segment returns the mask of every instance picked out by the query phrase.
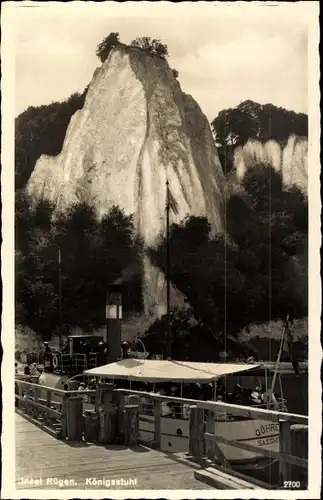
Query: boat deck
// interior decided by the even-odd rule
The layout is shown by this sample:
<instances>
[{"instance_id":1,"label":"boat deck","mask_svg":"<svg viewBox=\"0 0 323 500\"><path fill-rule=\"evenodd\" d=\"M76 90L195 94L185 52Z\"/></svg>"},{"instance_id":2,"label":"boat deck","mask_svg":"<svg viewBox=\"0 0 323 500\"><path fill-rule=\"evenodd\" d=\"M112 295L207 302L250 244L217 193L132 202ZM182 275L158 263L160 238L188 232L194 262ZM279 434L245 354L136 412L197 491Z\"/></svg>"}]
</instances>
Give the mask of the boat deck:
<instances>
[{"instance_id":1,"label":"boat deck","mask_svg":"<svg viewBox=\"0 0 323 500\"><path fill-rule=\"evenodd\" d=\"M94 444L80 443L70 443L56 439L29 422L17 413L15 417L16 429L16 489L23 489L70 489L158 489L201 490L214 488L194 478L194 472L198 469L180 455L168 454L141 446L130 448L123 446L98 446ZM24 485L21 480L29 480ZM57 481L65 482L60 486ZM107 481L101 485L100 481ZM31 484L30 478L35 481Z\"/></svg>"}]
</instances>

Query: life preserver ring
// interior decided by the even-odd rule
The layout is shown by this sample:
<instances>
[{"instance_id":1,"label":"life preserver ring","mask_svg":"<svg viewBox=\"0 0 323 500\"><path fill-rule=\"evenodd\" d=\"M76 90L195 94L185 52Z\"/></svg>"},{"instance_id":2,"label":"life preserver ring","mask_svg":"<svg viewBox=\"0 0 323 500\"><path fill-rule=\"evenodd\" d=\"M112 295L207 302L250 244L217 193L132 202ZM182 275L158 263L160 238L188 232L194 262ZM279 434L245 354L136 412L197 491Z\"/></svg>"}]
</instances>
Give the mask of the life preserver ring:
<instances>
[{"instance_id":1,"label":"life preserver ring","mask_svg":"<svg viewBox=\"0 0 323 500\"><path fill-rule=\"evenodd\" d=\"M53 357L53 366L54 368L58 368L59 364L59 360L57 354L54 354Z\"/></svg>"}]
</instances>

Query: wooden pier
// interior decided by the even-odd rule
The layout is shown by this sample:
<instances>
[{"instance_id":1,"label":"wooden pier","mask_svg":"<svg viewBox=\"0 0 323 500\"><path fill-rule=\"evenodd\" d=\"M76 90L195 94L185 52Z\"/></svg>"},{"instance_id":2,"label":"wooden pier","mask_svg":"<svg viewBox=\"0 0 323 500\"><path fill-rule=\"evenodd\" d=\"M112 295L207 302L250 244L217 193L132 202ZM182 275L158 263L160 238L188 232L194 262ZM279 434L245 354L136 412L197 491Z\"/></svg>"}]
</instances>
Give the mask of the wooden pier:
<instances>
[{"instance_id":1,"label":"wooden pier","mask_svg":"<svg viewBox=\"0 0 323 500\"><path fill-rule=\"evenodd\" d=\"M82 442L68 444L44 432L21 416L16 413L16 489L54 489L58 487L55 481L61 481L61 488L68 489L189 489L212 489L194 478L194 473L198 466L189 464L182 456L174 456L143 446L126 447L122 445L113 445L99 446ZM26 479L35 479L35 484L26 483ZM41 480L42 484L37 484L37 480ZM100 480L106 483L100 484Z\"/></svg>"},{"instance_id":2,"label":"wooden pier","mask_svg":"<svg viewBox=\"0 0 323 500\"><path fill-rule=\"evenodd\" d=\"M280 489L285 481L290 481L299 470L303 471L302 489L306 489L307 463L307 442L308 418L304 416L216 402L192 400L126 390L114 390L110 384L99 384L96 391L63 391L16 379L16 489L54 489L60 487L71 489L204 489L208 488L225 489ZM225 412L232 415L265 421L279 425L280 450L276 452L219 436L211 425L217 412ZM221 452L221 443L259 454L277 461L279 465L278 476L279 485L272 485L245 473L237 472ZM188 439L188 452L172 453L162 451L161 404L165 401L189 406L188 437L179 435L176 439ZM152 438L146 442L142 439L139 430L147 421L152 423ZM153 421L141 414L142 399L151 403ZM61 485L54 484L61 480Z\"/></svg>"}]
</instances>

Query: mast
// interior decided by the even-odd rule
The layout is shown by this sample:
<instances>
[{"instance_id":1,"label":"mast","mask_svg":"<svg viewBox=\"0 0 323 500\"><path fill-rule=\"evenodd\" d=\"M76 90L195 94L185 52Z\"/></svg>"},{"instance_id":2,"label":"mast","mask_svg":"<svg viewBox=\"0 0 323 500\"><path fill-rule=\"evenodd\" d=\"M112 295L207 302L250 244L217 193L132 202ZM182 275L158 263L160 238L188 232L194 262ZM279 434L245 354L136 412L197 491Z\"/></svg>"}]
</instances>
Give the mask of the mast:
<instances>
[{"instance_id":1,"label":"mast","mask_svg":"<svg viewBox=\"0 0 323 500\"><path fill-rule=\"evenodd\" d=\"M275 386L277 375L279 369L279 365L281 358L282 353L285 340L286 328L287 325L286 324L288 320L288 315L285 323L284 321L282 335L281 339L280 346L276 362L274 374L272 381L270 392L273 393Z\"/></svg>"},{"instance_id":2,"label":"mast","mask_svg":"<svg viewBox=\"0 0 323 500\"><path fill-rule=\"evenodd\" d=\"M167 354L169 358L171 355L171 338L170 317L170 244L169 240L170 232L170 204L169 187L169 183L167 179L166 186L166 245L166 293L167 315Z\"/></svg>"},{"instance_id":3,"label":"mast","mask_svg":"<svg viewBox=\"0 0 323 500\"><path fill-rule=\"evenodd\" d=\"M59 288L59 343L61 343L62 337L62 285L61 266L61 250L59 246L58 248L58 271L59 277L58 275L59 284L58 282Z\"/></svg>"}]
</instances>

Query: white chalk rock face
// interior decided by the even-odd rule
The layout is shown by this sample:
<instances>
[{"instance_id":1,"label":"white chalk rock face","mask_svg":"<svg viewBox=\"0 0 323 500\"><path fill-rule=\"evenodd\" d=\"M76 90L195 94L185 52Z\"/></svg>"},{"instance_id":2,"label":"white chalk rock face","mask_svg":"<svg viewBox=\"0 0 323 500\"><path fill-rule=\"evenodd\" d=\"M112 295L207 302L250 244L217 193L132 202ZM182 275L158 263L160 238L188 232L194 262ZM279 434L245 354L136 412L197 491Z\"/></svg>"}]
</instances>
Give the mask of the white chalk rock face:
<instances>
[{"instance_id":1,"label":"white chalk rock face","mask_svg":"<svg viewBox=\"0 0 323 500\"><path fill-rule=\"evenodd\" d=\"M37 163L28 183L27 190L34 198L51 200L61 212L74 202L84 201L94 206L100 218L114 204L135 215L136 229L147 245L154 245L165 227L166 180L168 180L171 193L177 204L178 211L172 215L172 222L180 221L188 214L208 217L214 232L222 230L222 220L224 189L224 177L208 121L192 97L184 94L166 61L137 49L120 46L112 51L102 67L96 70L86 96L84 107L73 115L67 130L62 152L57 157L41 156ZM146 308L158 308L158 315L164 311L161 286L162 278L159 272L146 261ZM158 305L148 304L151 293Z\"/></svg>"},{"instance_id":2,"label":"white chalk rock face","mask_svg":"<svg viewBox=\"0 0 323 500\"><path fill-rule=\"evenodd\" d=\"M297 185L306 195L308 191L308 142L306 138L297 137L293 135L289 137L285 146L281 146L277 141L271 140L264 143L259 141L250 139L245 145L236 149L234 153L234 167L238 178L242 180L248 168L261 163L268 165L281 172L285 186Z\"/></svg>"}]
</instances>

